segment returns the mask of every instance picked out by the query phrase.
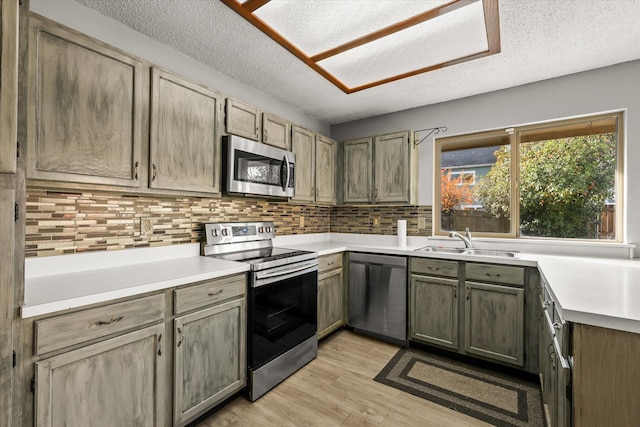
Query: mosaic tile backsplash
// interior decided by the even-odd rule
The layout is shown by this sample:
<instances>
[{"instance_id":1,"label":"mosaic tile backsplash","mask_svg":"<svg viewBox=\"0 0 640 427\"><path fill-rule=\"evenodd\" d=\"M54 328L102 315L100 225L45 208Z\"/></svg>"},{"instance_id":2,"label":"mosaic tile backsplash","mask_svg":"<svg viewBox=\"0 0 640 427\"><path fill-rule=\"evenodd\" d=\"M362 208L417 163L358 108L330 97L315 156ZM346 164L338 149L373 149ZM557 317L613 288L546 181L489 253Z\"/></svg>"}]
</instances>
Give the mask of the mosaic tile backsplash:
<instances>
[{"instance_id":1,"label":"mosaic tile backsplash","mask_svg":"<svg viewBox=\"0 0 640 427\"><path fill-rule=\"evenodd\" d=\"M166 197L90 192L63 192L28 188L26 204L26 232L25 257L61 255L72 253L201 242L203 226L205 222L272 220L279 235L334 232L374 234L395 234L397 219L406 219L408 235L424 235L431 230L431 207L400 206L334 207L295 204L245 198L228 198ZM148 233L141 230L141 219L151 220L152 227ZM427 230L418 230L418 216L427 218Z\"/></svg>"}]
</instances>

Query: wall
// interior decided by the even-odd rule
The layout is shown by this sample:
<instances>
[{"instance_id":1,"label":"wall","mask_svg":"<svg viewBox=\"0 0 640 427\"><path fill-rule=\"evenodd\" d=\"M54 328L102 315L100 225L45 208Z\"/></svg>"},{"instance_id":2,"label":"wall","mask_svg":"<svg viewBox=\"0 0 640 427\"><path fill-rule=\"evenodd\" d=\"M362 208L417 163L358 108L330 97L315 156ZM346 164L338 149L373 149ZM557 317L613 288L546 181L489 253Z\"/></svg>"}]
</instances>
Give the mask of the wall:
<instances>
[{"instance_id":1,"label":"wall","mask_svg":"<svg viewBox=\"0 0 640 427\"><path fill-rule=\"evenodd\" d=\"M408 129L415 130L445 125L448 129L445 136L583 115L616 110L625 110L625 171L627 187L625 193L625 243L640 243L640 169L636 165L640 163L640 60L616 65L448 102L420 107L391 114L331 126L331 137L342 140ZM433 205L433 136L429 138L420 145L420 184L419 205ZM640 255L637 249L636 256Z\"/></svg>"},{"instance_id":2,"label":"wall","mask_svg":"<svg viewBox=\"0 0 640 427\"><path fill-rule=\"evenodd\" d=\"M227 76L166 45L161 44L138 32L71 0L30 0L31 11L109 44L126 52L207 86L223 94L240 100L259 108L287 119L293 123L324 135L329 135L330 130L329 125L314 118L268 95Z\"/></svg>"}]
</instances>

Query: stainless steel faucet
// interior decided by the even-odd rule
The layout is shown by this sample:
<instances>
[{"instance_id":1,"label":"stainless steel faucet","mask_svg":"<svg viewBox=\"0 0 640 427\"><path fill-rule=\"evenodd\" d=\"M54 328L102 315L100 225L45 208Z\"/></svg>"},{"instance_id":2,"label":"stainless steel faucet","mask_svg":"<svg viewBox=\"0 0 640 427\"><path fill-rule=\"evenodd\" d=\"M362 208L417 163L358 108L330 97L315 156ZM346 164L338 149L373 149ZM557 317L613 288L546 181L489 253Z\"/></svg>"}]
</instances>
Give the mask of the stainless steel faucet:
<instances>
[{"instance_id":1,"label":"stainless steel faucet","mask_svg":"<svg viewBox=\"0 0 640 427\"><path fill-rule=\"evenodd\" d=\"M472 238L471 233L468 226L467 228L466 226L465 233L466 237L457 232L453 231L449 232L449 237L454 238L458 238L462 240L464 242L465 248L472 248Z\"/></svg>"}]
</instances>

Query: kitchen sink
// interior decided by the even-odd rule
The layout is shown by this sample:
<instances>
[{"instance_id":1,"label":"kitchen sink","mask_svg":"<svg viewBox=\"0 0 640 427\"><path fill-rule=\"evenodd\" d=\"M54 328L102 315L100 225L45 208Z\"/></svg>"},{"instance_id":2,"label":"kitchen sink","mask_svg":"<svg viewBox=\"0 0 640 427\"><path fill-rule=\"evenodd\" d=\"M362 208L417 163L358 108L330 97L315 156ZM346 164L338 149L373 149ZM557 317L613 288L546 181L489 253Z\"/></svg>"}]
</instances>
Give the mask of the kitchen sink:
<instances>
[{"instance_id":1,"label":"kitchen sink","mask_svg":"<svg viewBox=\"0 0 640 427\"><path fill-rule=\"evenodd\" d=\"M508 258L519 258L519 252L515 251L509 251L485 249L467 248L450 248L431 246L426 246L415 250L418 251L430 252L439 253L447 253L467 255L484 256Z\"/></svg>"},{"instance_id":2,"label":"kitchen sink","mask_svg":"<svg viewBox=\"0 0 640 427\"><path fill-rule=\"evenodd\" d=\"M415 250L417 251L433 252L448 253L454 253L461 254L463 253L467 250L463 248L447 248L441 247L428 246L421 248Z\"/></svg>"}]
</instances>

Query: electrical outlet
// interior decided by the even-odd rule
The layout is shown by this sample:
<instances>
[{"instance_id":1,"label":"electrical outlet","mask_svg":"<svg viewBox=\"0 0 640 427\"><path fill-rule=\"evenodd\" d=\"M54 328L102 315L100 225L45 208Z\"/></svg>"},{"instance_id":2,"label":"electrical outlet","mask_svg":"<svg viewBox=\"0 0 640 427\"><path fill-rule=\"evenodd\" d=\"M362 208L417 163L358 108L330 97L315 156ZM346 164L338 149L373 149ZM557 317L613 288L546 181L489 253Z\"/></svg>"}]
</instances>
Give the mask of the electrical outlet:
<instances>
[{"instance_id":1,"label":"electrical outlet","mask_svg":"<svg viewBox=\"0 0 640 427\"><path fill-rule=\"evenodd\" d=\"M305 224L305 217L301 215L300 217L299 226L300 228L304 228Z\"/></svg>"},{"instance_id":2,"label":"electrical outlet","mask_svg":"<svg viewBox=\"0 0 640 427\"><path fill-rule=\"evenodd\" d=\"M143 235L148 235L152 234L153 230L153 223L151 218L147 217L145 218L140 218L140 234Z\"/></svg>"},{"instance_id":3,"label":"electrical outlet","mask_svg":"<svg viewBox=\"0 0 640 427\"><path fill-rule=\"evenodd\" d=\"M425 217L419 216L418 219L418 229L425 229L426 227L426 221Z\"/></svg>"},{"instance_id":4,"label":"electrical outlet","mask_svg":"<svg viewBox=\"0 0 640 427\"><path fill-rule=\"evenodd\" d=\"M374 216L373 219L373 226L375 227L379 227L380 225L380 217L378 216Z\"/></svg>"}]
</instances>

